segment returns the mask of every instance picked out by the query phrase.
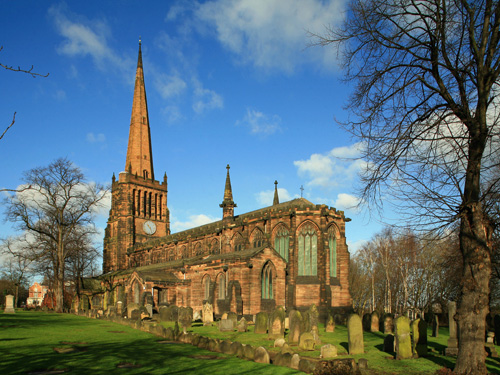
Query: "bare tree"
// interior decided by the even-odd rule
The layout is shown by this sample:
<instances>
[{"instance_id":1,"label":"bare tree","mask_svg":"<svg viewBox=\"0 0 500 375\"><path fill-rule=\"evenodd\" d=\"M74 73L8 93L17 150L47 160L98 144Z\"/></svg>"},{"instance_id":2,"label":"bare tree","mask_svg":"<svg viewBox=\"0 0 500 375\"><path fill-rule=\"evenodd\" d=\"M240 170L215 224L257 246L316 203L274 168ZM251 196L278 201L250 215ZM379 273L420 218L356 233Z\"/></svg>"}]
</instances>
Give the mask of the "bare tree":
<instances>
[{"instance_id":1,"label":"bare tree","mask_svg":"<svg viewBox=\"0 0 500 375\"><path fill-rule=\"evenodd\" d=\"M41 74L34 71L33 72L34 68L33 64L29 69L22 69L19 65L17 68L13 66L0 63L0 67L10 71L17 72L25 73L30 75L34 78L38 77L42 77L45 78L49 76L49 73L45 74ZM10 125L8 125L4 131L0 136L0 140L2 139L9 129L13 126L15 122L16 112L14 112ZM0 53L3 49L3 46L0 46Z\"/></svg>"},{"instance_id":2,"label":"bare tree","mask_svg":"<svg viewBox=\"0 0 500 375\"><path fill-rule=\"evenodd\" d=\"M25 173L24 182L29 188L6 199L6 215L8 219L17 223L19 229L26 232L27 247L31 252L32 259L36 259L43 268L49 265L55 281L56 310L61 312L63 308L66 262L75 251L77 240L83 236L91 236L96 232L93 223L95 211L101 204L107 193L107 188L95 183L87 183L82 172L67 159L62 158L56 160L46 167L35 168Z\"/></svg>"},{"instance_id":3,"label":"bare tree","mask_svg":"<svg viewBox=\"0 0 500 375\"><path fill-rule=\"evenodd\" d=\"M334 43L342 49L347 80L357 83L347 108L355 115L344 127L365 142L364 156L368 165L362 176L362 197L365 202L382 202L385 189L389 189L391 197L403 198L397 202L404 212L413 214L413 222L438 226L460 222L460 250L464 263L457 315L460 332L459 352L455 369L456 374L486 374L484 347L485 318L488 312L491 257L492 224L484 210L485 193L483 186L498 190L498 178L484 183L493 167L498 164L499 140L498 117L500 113L498 79L500 71L500 4L493 0L470 1L462 0L352 0L343 26L338 29L331 28L316 41L323 45Z\"/></svg>"}]
</instances>

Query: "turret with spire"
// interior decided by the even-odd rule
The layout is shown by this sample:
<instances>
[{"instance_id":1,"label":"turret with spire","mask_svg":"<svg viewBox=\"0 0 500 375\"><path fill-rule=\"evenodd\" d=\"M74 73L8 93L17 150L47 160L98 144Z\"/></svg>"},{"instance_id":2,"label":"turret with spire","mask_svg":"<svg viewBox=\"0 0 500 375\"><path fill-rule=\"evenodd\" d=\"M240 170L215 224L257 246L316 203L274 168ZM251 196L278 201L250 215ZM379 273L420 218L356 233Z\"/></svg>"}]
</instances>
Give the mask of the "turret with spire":
<instances>
[{"instance_id":1,"label":"turret with spire","mask_svg":"<svg viewBox=\"0 0 500 375\"><path fill-rule=\"evenodd\" d=\"M141 176L147 179L154 180L154 174L152 153L151 140L144 76L142 60L141 41L139 41L139 49L136 73L133 103L130 125L129 140L125 168L127 172Z\"/></svg>"},{"instance_id":2,"label":"turret with spire","mask_svg":"<svg viewBox=\"0 0 500 375\"><path fill-rule=\"evenodd\" d=\"M277 186L278 184L277 180L276 179L274 183L275 185L275 189L274 194L273 205L278 205L279 203L279 199Z\"/></svg>"},{"instance_id":3,"label":"turret with spire","mask_svg":"<svg viewBox=\"0 0 500 375\"><path fill-rule=\"evenodd\" d=\"M226 168L227 169L227 173L225 185L224 196L223 201L220 205L221 208L223 208L223 219L230 218L234 217L234 208L237 207L233 200L232 190L229 171L230 168L229 163Z\"/></svg>"}]
</instances>

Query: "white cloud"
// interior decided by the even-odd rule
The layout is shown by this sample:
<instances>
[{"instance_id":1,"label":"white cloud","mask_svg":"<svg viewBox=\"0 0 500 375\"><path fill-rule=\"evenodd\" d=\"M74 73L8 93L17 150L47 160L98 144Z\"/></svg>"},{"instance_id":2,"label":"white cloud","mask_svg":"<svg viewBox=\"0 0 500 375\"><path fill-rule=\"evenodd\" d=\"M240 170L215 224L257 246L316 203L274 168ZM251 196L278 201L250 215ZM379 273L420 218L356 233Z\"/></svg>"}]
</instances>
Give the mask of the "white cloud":
<instances>
[{"instance_id":1,"label":"white cloud","mask_svg":"<svg viewBox=\"0 0 500 375\"><path fill-rule=\"evenodd\" d=\"M297 168L298 175L309 180L306 185L313 186L317 186L323 188L332 188L353 180L361 169L366 166L366 162L360 159L362 144L357 143L350 146L335 148L324 154L312 154L309 159L294 161L294 164Z\"/></svg>"},{"instance_id":2,"label":"white cloud","mask_svg":"<svg viewBox=\"0 0 500 375\"><path fill-rule=\"evenodd\" d=\"M156 88L162 97L165 99L180 95L186 90L187 86L186 82L181 78L178 72L174 72L173 74L168 75L163 73L159 73L155 75L155 79L154 83Z\"/></svg>"},{"instance_id":3,"label":"white cloud","mask_svg":"<svg viewBox=\"0 0 500 375\"><path fill-rule=\"evenodd\" d=\"M337 209L344 210L355 210L357 205L359 204L359 199L356 197L352 195L344 193L341 193L337 195L337 199L335 201L335 206Z\"/></svg>"},{"instance_id":4,"label":"white cloud","mask_svg":"<svg viewBox=\"0 0 500 375\"><path fill-rule=\"evenodd\" d=\"M347 238L347 243L350 254L352 255L355 253L365 245L369 242L366 240L350 241Z\"/></svg>"},{"instance_id":5,"label":"white cloud","mask_svg":"<svg viewBox=\"0 0 500 375\"><path fill-rule=\"evenodd\" d=\"M202 214L194 215L189 216L189 220L184 222L176 221L172 223L171 227L172 231L176 232L197 227L206 224L219 220L219 218L212 217Z\"/></svg>"},{"instance_id":6,"label":"white cloud","mask_svg":"<svg viewBox=\"0 0 500 375\"><path fill-rule=\"evenodd\" d=\"M132 62L127 59L120 57L118 53L114 51L108 46L107 41L110 36L110 32L106 22L102 20L87 20L80 16L70 14L65 5L54 5L49 8L48 13L61 36L65 38L64 42L57 49L60 54L71 56L91 56L95 64L99 69L104 70L110 69L117 70L128 70ZM78 18L78 21L74 21L69 18Z\"/></svg>"},{"instance_id":7,"label":"white cloud","mask_svg":"<svg viewBox=\"0 0 500 375\"><path fill-rule=\"evenodd\" d=\"M309 61L320 61L332 68L334 55L331 48L306 48L310 41L308 37L308 31L321 34L325 31L325 26L341 22L343 15L345 0L335 0L326 2L319 0L219 0L200 4L195 14L203 22L214 28L218 39L225 47L235 54L240 61L261 68L269 68L292 72L297 65Z\"/></svg>"},{"instance_id":8,"label":"white cloud","mask_svg":"<svg viewBox=\"0 0 500 375\"><path fill-rule=\"evenodd\" d=\"M274 190L266 190L255 194L258 204L263 207L271 206L273 204L274 196ZM290 194L289 193L286 189L282 188L278 188L278 192L279 200L282 203L290 200L291 198Z\"/></svg>"},{"instance_id":9,"label":"white cloud","mask_svg":"<svg viewBox=\"0 0 500 375\"><path fill-rule=\"evenodd\" d=\"M267 115L261 112L251 109L247 108L247 112L242 120L236 122L236 126L237 125L245 126L249 128L251 134L255 134L270 135L276 132L281 130L280 123L281 125L281 118L276 115Z\"/></svg>"},{"instance_id":10,"label":"white cloud","mask_svg":"<svg viewBox=\"0 0 500 375\"><path fill-rule=\"evenodd\" d=\"M100 143L105 142L106 138L104 134L101 133L95 134L91 132L89 134L88 132L86 138L88 142L93 143L99 142Z\"/></svg>"},{"instance_id":11,"label":"white cloud","mask_svg":"<svg viewBox=\"0 0 500 375\"><path fill-rule=\"evenodd\" d=\"M224 105L223 98L213 90L205 89L199 81L193 78L194 90L194 100L192 108L196 113L200 114L213 109L221 109Z\"/></svg>"}]
</instances>

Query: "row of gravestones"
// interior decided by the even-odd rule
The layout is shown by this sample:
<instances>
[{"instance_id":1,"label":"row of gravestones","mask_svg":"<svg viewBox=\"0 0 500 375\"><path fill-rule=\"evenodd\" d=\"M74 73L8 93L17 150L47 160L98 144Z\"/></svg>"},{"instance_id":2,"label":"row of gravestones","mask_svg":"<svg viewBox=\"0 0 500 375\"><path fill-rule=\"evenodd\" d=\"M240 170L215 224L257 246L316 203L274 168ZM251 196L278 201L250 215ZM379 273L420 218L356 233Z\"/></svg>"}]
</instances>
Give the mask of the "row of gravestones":
<instances>
[{"instance_id":1,"label":"row of gravestones","mask_svg":"<svg viewBox=\"0 0 500 375\"><path fill-rule=\"evenodd\" d=\"M394 335L391 333L387 335L384 341L384 351L390 352L396 352L396 359L406 359L414 357L421 357L427 355L427 323L422 319L418 319L412 322L405 316L400 316L393 321ZM348 319L347 323L348 335L348 349L350 355L359 354L364 353L363 324L361 317L356 314L351 314Z\"/></svg>"}]
</instances>

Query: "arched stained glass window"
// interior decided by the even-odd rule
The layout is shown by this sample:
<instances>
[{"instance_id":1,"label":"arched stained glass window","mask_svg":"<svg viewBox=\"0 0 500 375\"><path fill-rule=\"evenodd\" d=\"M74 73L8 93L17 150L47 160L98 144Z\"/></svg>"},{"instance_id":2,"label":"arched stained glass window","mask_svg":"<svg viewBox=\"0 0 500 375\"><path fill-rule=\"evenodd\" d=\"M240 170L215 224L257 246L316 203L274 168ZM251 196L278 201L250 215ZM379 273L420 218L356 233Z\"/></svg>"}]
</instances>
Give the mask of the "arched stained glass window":
<instances>
[{"instance_id":1,"label":"arched stained glass window","mask_svg":"<svg viewBox=\"0 0 500 375\"><path fill-rule=\"evenodd\" d=\"M273 299L273 277L271 264L267 263L262 272L262 299Z\"/></svg>"},{"instance_id":2,"label":"arched stained glass window","mask_svg":"<svg viewBox=\"0 0 500 375\"><path fill-rule=\"evenodd\" d=\"M300 229L298 240L298 276L317 276L317 233L315 228L312 224L308 223Z\"/></svg>"},{"instance_id":3,"label":"arched stained glass window","mask_svg":"<svg viewBox=\"0 0 500 375\"><path fill-rule=\"evenodd\" d=\"M280 226L276 231L274 243L274 247L277 252L287 261L288 261L289 255L289 231L284 226Z\"/></svg>"},{"instance_id":4,"label":"arched stained glass window","mask_svg":"<svg viewBox=\"0 0 500 375\"><path fill-rule=\"evenodd\" d=\"M328 234L329 255L330 267L330 277L337 277L337 246L336 231L335 229L332 225L329 229Z\"/></svg>"}]
</instances>

